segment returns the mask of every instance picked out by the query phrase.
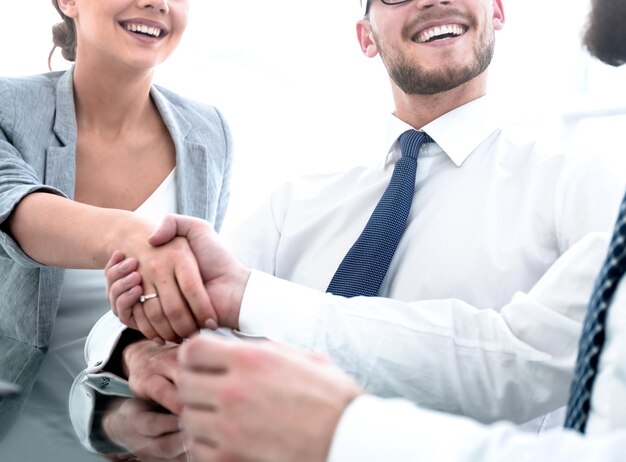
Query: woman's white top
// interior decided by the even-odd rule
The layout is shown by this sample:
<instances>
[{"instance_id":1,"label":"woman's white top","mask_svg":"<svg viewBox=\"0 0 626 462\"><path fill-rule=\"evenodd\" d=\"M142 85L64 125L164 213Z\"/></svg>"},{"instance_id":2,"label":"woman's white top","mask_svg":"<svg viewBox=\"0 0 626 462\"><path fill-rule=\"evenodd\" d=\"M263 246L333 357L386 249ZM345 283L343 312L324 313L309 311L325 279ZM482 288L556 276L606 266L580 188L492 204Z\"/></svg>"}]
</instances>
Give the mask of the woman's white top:
<instances>
[{"instance_id":1,"label":"woman's white top","mask_svg":"<svg viewBox=\"0 0 626 462\"><path fill-rule=\"evenodd\" d=\"M9 460L41 460L43 454L55 454L55 460L75 461L101 461L102 457L86 452L79 442L72 428L68 410L68 395L74 378L85 368L84 347L87 336L98 319L110 309L106 291L106 284L103 270L67 269L65 273L62 294L48 352L41 367L39 376L16 424L0 445L1 458L10 454L15 458ZM134 212L159 224L168 213L177 213L177 200L175 174L175 168L158 187Z\"/></svg>"}]
</instances>

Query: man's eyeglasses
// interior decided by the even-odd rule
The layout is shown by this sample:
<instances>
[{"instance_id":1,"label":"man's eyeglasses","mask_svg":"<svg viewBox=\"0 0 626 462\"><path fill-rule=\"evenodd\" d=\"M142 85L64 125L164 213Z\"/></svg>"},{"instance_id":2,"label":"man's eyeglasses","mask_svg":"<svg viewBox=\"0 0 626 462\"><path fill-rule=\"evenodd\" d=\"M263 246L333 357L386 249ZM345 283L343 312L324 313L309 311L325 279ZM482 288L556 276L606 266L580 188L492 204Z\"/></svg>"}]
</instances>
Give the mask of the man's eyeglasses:
<instances>
[{"instance_id":1,"label":"man's eyeglasses","mask_svg":"<svg viewBox=\"0 0 626 462\"><path fill-rule=\"evenodd\" d=\"M383 4L392 6L410 2L411 0L380 0ZM370 0L361 0L363 10L363 14L364 16L368 14L369 8Z\"/></svg>"}]
</instances>

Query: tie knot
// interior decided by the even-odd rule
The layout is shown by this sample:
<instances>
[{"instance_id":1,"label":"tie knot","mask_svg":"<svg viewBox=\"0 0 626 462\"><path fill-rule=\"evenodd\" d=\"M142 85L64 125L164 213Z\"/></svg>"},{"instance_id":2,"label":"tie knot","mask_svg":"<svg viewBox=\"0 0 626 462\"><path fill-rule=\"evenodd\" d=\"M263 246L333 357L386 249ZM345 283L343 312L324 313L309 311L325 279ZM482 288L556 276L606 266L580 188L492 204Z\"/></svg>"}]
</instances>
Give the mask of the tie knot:
<instances>
[{"instance_id":1,"label":"tie knot","mask_svg":"<svg viewBox=\"0 0 626 462\"><path fill-rule=\"evenodd\" d=\"M400 136L399 141L403 158L406 156L416 158L422 145L433 141L427 133L412 129L406 131Z\"/></svg>"}]
</instances>

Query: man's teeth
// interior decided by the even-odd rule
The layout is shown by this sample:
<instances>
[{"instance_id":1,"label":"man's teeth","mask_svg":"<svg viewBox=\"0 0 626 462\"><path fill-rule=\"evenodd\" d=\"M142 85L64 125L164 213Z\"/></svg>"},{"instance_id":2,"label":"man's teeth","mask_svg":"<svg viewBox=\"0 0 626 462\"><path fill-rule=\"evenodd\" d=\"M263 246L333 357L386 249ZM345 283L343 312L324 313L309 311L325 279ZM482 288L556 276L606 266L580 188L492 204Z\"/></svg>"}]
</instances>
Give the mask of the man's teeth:
<instances>
[{"instance_id":1,"label":"man's teeth","mask_svg":"<svg viewBox=\"0 0 626 462\"><path fill-rule=\"evenodd\" d=\"M159 37L163 31L159 28L155 27L149 27L145 25L135 24L128 24L126 27L129 31L142 33L148 35L154 36L155 37Z\"/></svg>"},{"instance_id":2,"label":"man's teeth","mask_svg":"<svg viewBox=\"0 0 626 462\"><path fill-rule=\"evenodd\" d=\"M461 25L454 24L450 25L437 26L426 30L420 33L417 37L416 41L419 43L424 43L429 41L435 38L444 38L441 36L458 36L463 35L464 29Z\"/></svg>"}]
</instances>

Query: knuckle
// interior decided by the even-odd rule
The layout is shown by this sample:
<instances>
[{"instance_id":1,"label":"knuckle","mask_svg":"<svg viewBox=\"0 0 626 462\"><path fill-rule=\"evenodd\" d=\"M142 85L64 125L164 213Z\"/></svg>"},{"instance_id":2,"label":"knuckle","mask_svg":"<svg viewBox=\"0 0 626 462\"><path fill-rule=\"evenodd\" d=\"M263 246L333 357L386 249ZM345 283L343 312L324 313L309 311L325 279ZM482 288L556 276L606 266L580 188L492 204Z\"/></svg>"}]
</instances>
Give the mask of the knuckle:
<instances>
[{"instance_id":1,"label":"knuckle","mask_svg":"<svg viewBox=\"0 0 626 462\"><path fill-rule=\"evenodd\" d=\"M197 338L193 338L187 342L181 347L184 355L191 361L195 361L200 358L204 357L204 349L203 344L200 338L196 337Z\"/></svg>"},{"instance_id":2,"label":"knuckle","mask_svg":"<svg viewBox=\"0 0 626 462\"><path fill-rule=\"evenodd\" d=\"M163 393L163 389L156 380L149 380L145 386L146 388L146 393L150 398L159 403L162 401Z\"/></svg>"},{"instance_id":3,"label":"knuckle","mask_svg":"<svg viewBox=\"0 0 626 462\"><path fill-rule=\"evenodd\" d=\"M140 331L146 338L151 339L157 336L157 334L150 324L146 322L143 318L139 319L140 318L135 318L137 322L137 326Z\"/></svg>"},{"instance_id":4,"label":"knuckle","mask_svg":"<svg viewBox=\"0 0 626 462\"><path fill-rule=\"evenodd\" d=\"M162 310L158 309L153 309L146 312L144 312L146 319L153 323L154 324L158 324L162 323L167 320Z\"/></svg>"},{"instance_id":5,"label":"knuckle","mask_svg":"<svg viewBox=\"0 0 626 462\"><path fill-rule=\"evenodd\" d=\"M128 382L131 392L136 396L144 399L149 397L146 391L145 386L145 382L142 380L138 380L132 377L130 377Z\"/></svg>"},{"instance_id":6,"label":"knuckle","mask_svg":"<svg viewBox=\"0 0 626 462\"><path fill-rule=\"evenodd\" d=\"M232 352L234 362L240 366L249 370L256 370L263 364L268 362L268 359L264 353L264 352L256 348L252 348L248 345L242 345Z\"/></svg>"},{"instance_id":7,"label":"knuckle","mask_svg":"<svg viewBox=\"0 0 626 462\"><path fill-rule=\"evenodd\" d=\"M154 274L159 274L161 271L163 267L161 260L157 258L151 258L144 262L144 269L148 271L149 273Z\"/></svg>"},{"instance_id":8,"label":"knuckle","mask_svg":"<svg viewBox=\"0 0 626 462\"><path fill-rule=\"evenodd\" d=\"M199 280L194 279L191 274L185 274L179 279L178 283L179 287L183 293L189 296L196 297L200 294L200 289Z\"/></svg>"},{"instance_id":9,"label":"knuckle","mask_svg":"<svg viewBox=\"0 0 626 462\"><path fill-rule=\"evenodd\" d=\"M179 320L183 319L187 317L188 311L187 307L180 303L175 303L163 308L166 312L168 319L173 320Z\"/></svg>"},{"instance_id":10,"label":"knuckle","mask_svg":"<svg viewBox=\"0 0 626 462\"><path fill-rule=\"evenodd\" d=\"M230 381L223 385L219 391L219 398L222 403L227 407L236 406L244 401L245 397L245 392L243 387L238 383Z\"/></svg>"}]
</instances>

